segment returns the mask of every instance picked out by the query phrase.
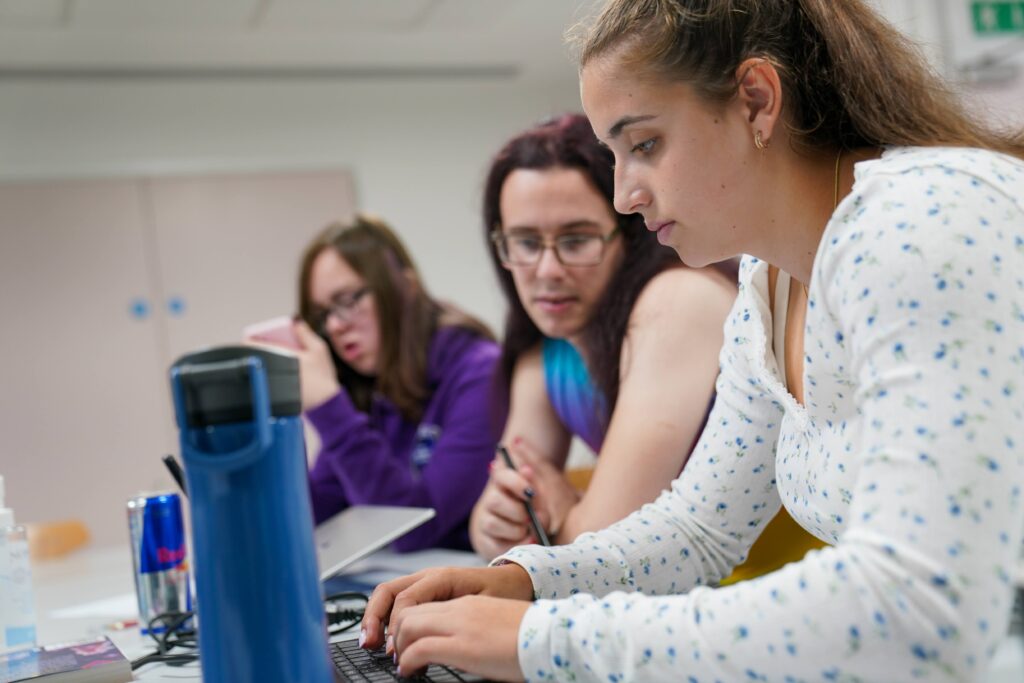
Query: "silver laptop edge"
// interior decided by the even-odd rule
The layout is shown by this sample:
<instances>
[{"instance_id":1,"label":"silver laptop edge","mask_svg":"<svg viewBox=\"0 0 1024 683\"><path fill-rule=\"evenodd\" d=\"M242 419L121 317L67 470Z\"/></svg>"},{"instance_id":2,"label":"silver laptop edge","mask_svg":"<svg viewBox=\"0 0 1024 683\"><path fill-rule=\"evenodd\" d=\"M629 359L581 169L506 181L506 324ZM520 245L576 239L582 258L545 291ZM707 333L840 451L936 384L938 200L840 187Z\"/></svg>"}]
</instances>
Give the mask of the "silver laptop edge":
<instances>
[{"instance_id":1,"label":"silver laptop edge","mask_svg":"<svg viewBox=\"0 0 1024 683\"><path fill-rule=\"evenodd\" d=\"M419 508L388 506L353 506L318 525L315 530L314 537L318 557L321 581L329 578L360 559L387 545L404 534L420 526L435 516L433 508Z\"/></svg>"}]
</instances>

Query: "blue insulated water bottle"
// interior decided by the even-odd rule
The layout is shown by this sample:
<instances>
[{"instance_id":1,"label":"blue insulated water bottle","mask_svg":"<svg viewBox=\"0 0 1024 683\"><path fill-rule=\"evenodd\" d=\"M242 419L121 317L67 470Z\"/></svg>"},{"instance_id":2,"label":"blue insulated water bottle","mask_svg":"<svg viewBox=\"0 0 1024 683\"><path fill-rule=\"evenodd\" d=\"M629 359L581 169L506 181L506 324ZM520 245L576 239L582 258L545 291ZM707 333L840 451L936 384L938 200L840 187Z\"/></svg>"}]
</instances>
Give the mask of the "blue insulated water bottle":
<instances>
[{"instance_id":1,"label":"blue insulated water bottle","mask_svg":"<svg viewBox=\"0 0 1024 683\"><path fill-rule=\"evenodd\" d=\"M192 515L201 667L204 683L248 681L259 683L301 682L327 683L332 680L315 546L304 449L297 359L291 356L249 347L222 347L183 356L171 367L170 375Z\"/></svg>"}]
</instances>

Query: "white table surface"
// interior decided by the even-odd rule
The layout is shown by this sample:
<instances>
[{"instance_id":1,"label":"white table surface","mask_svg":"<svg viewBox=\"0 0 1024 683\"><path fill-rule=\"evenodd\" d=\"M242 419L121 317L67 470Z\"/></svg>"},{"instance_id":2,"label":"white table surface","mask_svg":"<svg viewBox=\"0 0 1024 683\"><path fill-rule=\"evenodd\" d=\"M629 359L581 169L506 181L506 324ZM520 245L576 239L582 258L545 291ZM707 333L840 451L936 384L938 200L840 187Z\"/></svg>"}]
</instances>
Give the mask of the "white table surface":
<instances>
[{"instance_id":1,"label":"white table surface","mask_svg":"<svg viewBox=\"0 0 1024 683\"><path fill-rule=\"evenodd\" d=\"M118 622L137 619L131 560L127 546L119 547L84 548L62 559L33 563L33 579L38 620L38 640L40 644L52 644L108 635L130 660L152 651L151 641L141 635L137 626L118 628ZM473 554L444 550L433 550L401 555L383 550L355 564L346 574L372 576L374 580L382 580L412 572L425 567L451 565L478 566L483 563ZM1024 635L1017 633L1007 638L997 652L985 683L1021 683L1024 679ZM183 667L147 665L136 672L136 681L164 681L201 680L198 663ZM1024 585L1024 572L1018 571L1018 585Z\"/></svg>"},{"instance_id":2,"label":"white table surface","mask_svg":"<svg viewBox=\"0 0 1024 683\"><path fill-rule=\"evenodd\" d=\"M152 640L141 635L138 625L124 626L123 622L134 622L138 618L131 559L127 546L84 548L58 560L42 561L33 564L33 579L38 626L37 631L39 644L53 644L109 636L129 659L134 659L153 650ZM401 555L385 550L374 554L350 567L346 574L381 581L407 574L429 566L484 566L482 560L472 553L443 550L431 550ZM135 672L137 681L162 681L201 680L198 663L179 667L148 665ZM355 637L354 631L337 638Z\"/></svg>"}]
</instances>

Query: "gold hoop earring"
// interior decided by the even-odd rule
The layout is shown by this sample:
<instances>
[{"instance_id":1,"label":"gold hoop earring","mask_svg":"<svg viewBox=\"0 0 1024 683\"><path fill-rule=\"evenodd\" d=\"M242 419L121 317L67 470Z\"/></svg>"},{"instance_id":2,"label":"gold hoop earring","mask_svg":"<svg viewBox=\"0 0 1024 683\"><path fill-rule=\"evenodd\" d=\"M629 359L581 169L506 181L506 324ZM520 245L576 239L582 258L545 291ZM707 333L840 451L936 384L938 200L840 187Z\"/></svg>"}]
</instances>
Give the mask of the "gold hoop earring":
<instances>
[{"instance_id":1,"label":"gold hoop earring","mask_svg":"<svg viewBox=\"0 0 1024 683\"><path fill-rule=\"evenodd\" d=\"M763 151L767 149L770 143L770 141L767 142L762 139L762 134L760 130L756 130L754 137L754 142L755 146L758 150Z\"/></svg>"}]
</instances>

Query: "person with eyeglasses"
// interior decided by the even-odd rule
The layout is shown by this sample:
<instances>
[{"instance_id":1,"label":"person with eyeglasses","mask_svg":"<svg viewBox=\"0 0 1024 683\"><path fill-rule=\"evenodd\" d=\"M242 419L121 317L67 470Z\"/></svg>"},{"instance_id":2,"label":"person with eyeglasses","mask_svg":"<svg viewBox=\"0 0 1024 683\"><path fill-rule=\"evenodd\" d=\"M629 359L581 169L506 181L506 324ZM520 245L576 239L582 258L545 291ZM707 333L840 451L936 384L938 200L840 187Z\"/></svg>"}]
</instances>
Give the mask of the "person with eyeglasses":
<instances>
[{"instance_id":1,"label":"person with eyeglasses","mask_svg":"<svg viewBox=\"0 0 1024 683\"><path fill-rule=\"evenodd\" d=\"M430 297L405 246L387 224L375 217L359 214L352 222L331 224L310 243L302 257L299 280L299 319L293 326L303 349L298 351L303 410L322 444L309 476L314 516L318 523L351 505L397 505L435 508L436 517L393 543L398 552L435 547L469 549L467 525L470 512L485 484L501 421L489 407L499 349L486 325L451 305Z\"/></svg>"},{"instance_id":2,"label":"person with eyeglasses","mask_svg":"<svg viewBox=\"0 0 1024 683\"><path fill-rule=\"evenodd\" d=\"M472 513L470 532L474 549L488 560L519 544L538 542L523 503L530 498L552 543L566 543L584 532L603 528L652 500L681 471L712 402L722 324L735 295L732 278L717 271L686 269L644 229L641 221L617 213L612 206L612 156L599 145L583 115L561 115L511 138L493 159L484 188L483 221L495 270L508 305L500 375L503 385L497 399L509 408L503 440L517 467L495 458L489 483ZM579 493L565 473L572 437L579 437L598 457L586 492ZM673 356L674 348L688 348L687 356Z\"/></svg>"},{"instance_id":3,"label":"person with eyeglasses","mask_svg":"<svg viewBox=\"0 0 1024 683\"><path fill-rule=\"evenodd\" d=\"M646 230L640 217L617 214L612 204L613 177L611 152L600 145L583 115L561 115L511 139L495 157L485 185L483 214L495 269L508 304L501 370L504 386L500 399L510 406L503 442L518 465L514 469L498 458L493 462L490 482L474 510L469 530L475 550L489 560L516 545L538 542L523 502L530 499L553 544L568 543L583 533L604 528L656 498L682 470L713 402L723 322L735 296L734 269L687 269ZM810 538L786 518L769 551L762 550L745 570L767 563L773 568L801 556L810 546ZM580 438L599 456L588 487L580 494L564 471L572 437Z\"/></svg>"},{"instance_id":4,"label":"person with eyeglasses","mask_svg":"<svg viewBox=\"0 0 1024 683\"><path fill-rule=\"evenodd\" d=\"M521 545L483 569L432 570L378 586L364 613L362 643L370 649L386 642L406 676L431 661L506 681L982 682L1011 677L988 670L1006 638L1013 608L1014 577L1024 535L1024 128L993 130L980 123L906 38L865 0L607 0L580 42L581 99L596 134L615 155L615 208L643 216L649 229L694 267L742 253L739 294L728 318L715 406L687 468L658 500L608 528L556 549ZM711 586L745 555L771 515L783 505L805 529L831 545L755 580L724 587Z\"/></svg>"}]
</instances>

